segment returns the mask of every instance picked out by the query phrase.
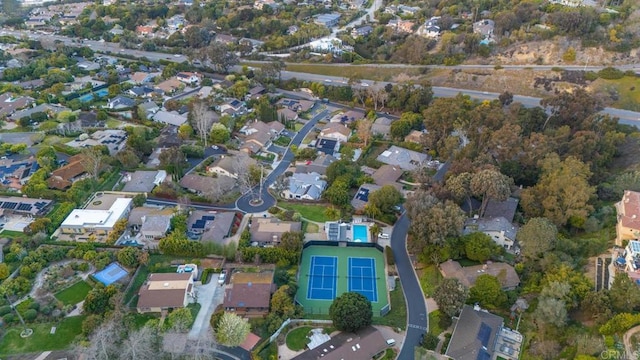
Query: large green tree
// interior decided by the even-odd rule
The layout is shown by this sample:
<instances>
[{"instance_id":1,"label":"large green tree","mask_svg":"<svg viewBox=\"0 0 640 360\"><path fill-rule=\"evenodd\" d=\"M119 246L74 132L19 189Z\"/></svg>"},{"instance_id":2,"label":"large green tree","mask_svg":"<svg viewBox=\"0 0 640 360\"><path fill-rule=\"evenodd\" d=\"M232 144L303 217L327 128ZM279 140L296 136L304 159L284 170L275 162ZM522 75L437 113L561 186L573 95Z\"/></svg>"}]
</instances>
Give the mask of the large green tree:
<instances>
[{"instance_id":1,"label":"large green tree","mask_svg":"<svg viewBox=\"0 0 640 360\"><path fill-rule=\"evenodd\" d=\"M613 309L617 312L632 312L640 307L640 289L626 273L618 273L615 277L609 293L609 295Z\"/></svg>"},{"instance_id":2,"label":"large green tree","mask_svg":"<svg viewBox=\"0 0 640 360\"><path fill-rule=\"evenodd\" d=\"M547 219L545 218L537 217L529 220L518 232L516 236L521 249L521 253L525 258L532 259L536 259L545 253L554 248L556 243L558 234L556 226Z\"/></svg>"},{"instance_id":3,"label":"large green tree","mask_svg":"<svg viewBox=\"0 0 640 360\"><path fill-rule=\"evenodd\" d=\"M480 216L483 216L489 201L489 200L502 201L506 201L511 193L511 186L514 180L494 169L485 169L473 174L470 183L470 188L473 194L481 198L482 202L480 210Z\"/></svg>"},{"instance_id":4,"label":"large green tree","mask_svg":"<svg viewBox=\"0 0 640 360\"><path fill-rule=\"evenodd\" d=\"M330 317L333 321L333 325L339 330L347 332L354 332L364 327L371 325L372 321L373 313L370 301L364 296L355 292L345 292L334 300L330 307L329 312Z\"/></svg>"},{"instance_id":5,"label":"large green tree","mask_svg":"<svg viewBox=\"0 0 640 360\"><path fill-rule=\"evenodd\" d=\"M489 260L492 256L500 254L502 248L496 244L491 237L481 232L474 232L464 236L463 239L466 255L469 259L481 262Z\"/></svg>"},{"instance_id":6,"label":"large green tree","mask_svg":"<svg viewBox=\"0 0 640 360\"><path fill-rule=\"evenodd\" d=\"M541 178L536 185L523 191L521 203L527 217L537 217L541 216L549 219L557 226L563 226L568 223L576 227L581 227L593 208L589 203L595 192L595 188L588 183L591 173L588 165L574 157L570 156L563 160L556 154L552 153L541 162L542 172Z\"/></svg>"},{"instance_id":7,"label":"large green tree","mask_svg":"<svg viewBox=\"0 0 640 360\"><path fill-rule=\"evenodd\" d=\"M435 290L433 294L433 297L437 304L439 309L445 314L450 317L456 316L460 311L462 307L465 303L469 295L468 289L456 278L445 278Z\"/></svg>"},{"instance_id":8,"label":"large green tree","mask_svg":"<svg viewBox=\"0 0 640 360\"><path fill-rule=\"evenodd\" d=\"M477 277L476 281L473 287L470 288L469 295L469 300L474 303L479 303L482 307L491 308L496 308L502 306L506 300L506 296L498 279L495 276L484 274Z\"/></svg>"},{"instance_id":9,"label":"large green tree","mask_svg":"<svg viewBox=\"0 0 640 360\"><path fill-rule=\"evenodd\" d=\"M379 189L373 192L369 195L368 204L374 206L378 209L383 213L388 214L393 213L394 207L398 205L402 202L403 198L402 193L395 187L391 185L384 185Z\"/></svg>"}]
</instances>

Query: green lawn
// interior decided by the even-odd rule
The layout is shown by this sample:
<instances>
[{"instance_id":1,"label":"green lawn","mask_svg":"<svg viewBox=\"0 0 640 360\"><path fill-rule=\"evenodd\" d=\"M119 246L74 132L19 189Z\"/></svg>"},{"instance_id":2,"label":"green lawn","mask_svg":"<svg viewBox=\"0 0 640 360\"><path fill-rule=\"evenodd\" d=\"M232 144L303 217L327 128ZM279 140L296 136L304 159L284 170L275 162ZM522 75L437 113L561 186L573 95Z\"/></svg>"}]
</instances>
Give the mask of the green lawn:
<instances>
[{"instance_id":1,"label":"green lawn","mask_svg":"<svg viewBox=\"0 0 640 360\"><path fill-rule=\"evenodd\" d=\"M429 314L429 332L438 335L440 334L445 330L440 327L441 316L443 316L438 309L430 313Z\"/></svg>"},{"instance_id":2,"label":"green lawn","mask_svg":"<svg viewBox=\"0 0 640 360\"><path fill-rule=\"evenodd\" d=\"M400 281L396 280L396 289L390 292L391 310L385 317L374 317L373 322L376 325L382 325L389 326L393 328L399 328L403 330L406 328L407 316L406 304L405 299Z\"/></svg>"},{"instance_id":3,"label":"green lawn","mask_svg":"<svg viewBox=\"0 0 640 360\"><path fill-rule=\"evenodd\" d=\"M289 349L296 351L303 350L310 341L307 336L311 330L311 327L303 326L304 327L299 327L292 330L287 334L286 340L286 344Z\"/></svg>"},{"instance_id":4,"label":"green lawn","mask_svg":"<svg viewBox=\"0 0 640 360\"><path fill-rule=\"evenodd\" d=\"M4 230L1 232L1 236L13 239L19 239L24 240L28 239L28 235L22 232L8 230Z\"/></svg>"},{"instance_id":5,"label":"green lawn","mask_svg":"<svg viewBox=\"0 0 640 360\"><path fill-rule=\"evenodd\" d=\"M55 294L55 297L65 305L73 305L78 303L84 300L86 296L92 288L89 284L84 281L79 281L71 286Z\"/></svg>"},{"instance_id":6,"label":"green lawn","mask_svg":"<svg viewBox=\"0 0 640 360\"><path fill-rule=\"evenodd\" d=\"M598 79L593 83L593 87L597 89L598 91L607 93L614 92L618 94L618 99L611 106L633 111L640 111L640 87L638 83L638 78L626 76L620 79L612 80Z\"/></svg>"},{"instance_id":7,"label":"green lawn","mask_svg":"<svg viewBox=\"0 0 640 360\"><path fill-rule=\"evenodd\" d=\"M126 315L126 323L132 324L135 329L139 329L146 325L149 320L155 319L159 319L159 314L152 313L148 313L142 314L135 312L133 312Z\"/></svg>"},{"instance_id":8,"label":"green lawn","mask_svg":"<svg viewBox=\"0 0 640 360\"><path fill-rule=\"evenodd\" d=\"M274 140L274 144L285 147L288 146L292 139L286 136L279 136L278 138Z\"/></svg>"},{"instance_id":9,"label":"green lawn","mask_svg":"<svg viewBox=\"0 0 640 360\"><path fill-rule=\"evenodd\" d=\"M435 265L429 265L421 270L420 283L426 297L428 297L432 295L435 289L439 285L442 280L442 276L441 274Z\"/></svg>"},{"instance_id":10,"label":"green lawn","mask_svg":"<svg viewBox=\"0 0 640 360\"><path fill-rule=\"evenodd\" d=\"M317 222L324 222L329 220L325 215L326 206L322 205L318 205L297 203L284 202L280 201L282 202L278 202L278 206L287 210L292 210L301 214L301 216L309 220Z\"/></svg>"},{"instance_id":11,"label":"green lawn","mask_svg":"<svg viewBox=\"0 0 640 360\"><path fill-rule=\"evenodd\" d=\"M86 316L77 316L65 318L59 323L48 323L30 324L34 334L27 338L21 338L20 334L23 329L23 326L15 326L8 329L0 342L0 356L5 356L13 354L36 352L51 350L59 350L67 348L82 331L82 322ZM52 326L56 326L56 330L55 334L50 334Z\"/></svg>"}]
</instances>

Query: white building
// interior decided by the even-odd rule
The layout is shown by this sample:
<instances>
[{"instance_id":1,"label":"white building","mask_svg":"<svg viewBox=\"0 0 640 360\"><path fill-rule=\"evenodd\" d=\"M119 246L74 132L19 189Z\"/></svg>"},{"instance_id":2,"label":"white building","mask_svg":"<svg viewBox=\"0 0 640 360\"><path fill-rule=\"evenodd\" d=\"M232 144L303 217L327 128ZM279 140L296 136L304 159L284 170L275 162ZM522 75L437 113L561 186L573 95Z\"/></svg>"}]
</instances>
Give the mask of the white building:
<instances>
[{"instance_id":1,"label":"white building","mask_svg":"<svg viewBox=\"0 0 640 360\"><path fill-rule=\"evenodd\" d=\"M113 229L117 221L127 217L132 206L132 198L117 198L110 208L106 210L74 209L62 223L59 230L64 234L74 234L78 240L87 239L90 235L105 236L109 234Z\"/></svg>"}]
</instances>

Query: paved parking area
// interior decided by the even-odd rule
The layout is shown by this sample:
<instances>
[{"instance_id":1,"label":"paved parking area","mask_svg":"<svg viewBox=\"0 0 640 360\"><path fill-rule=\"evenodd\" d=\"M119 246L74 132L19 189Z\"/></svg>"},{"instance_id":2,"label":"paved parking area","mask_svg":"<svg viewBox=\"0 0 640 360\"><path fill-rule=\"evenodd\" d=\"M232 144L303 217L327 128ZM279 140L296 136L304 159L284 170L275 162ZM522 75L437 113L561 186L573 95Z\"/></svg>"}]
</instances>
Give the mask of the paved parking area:
<instances>
[{"instance_id":1,"label":"paved parking area","mask_svg":"<svg viewBox=\"0 0 640 360\"><path fill-rule=\"evenodd\" d=\"M9 217L5 217L4 225L3 225L2 229L6 230L19 232L23 232L24 228L28 226L34 219L22 216L13 215Z\"/></svg>"},{"instance_id":2,"label":"paved parking area","mask_svg":"<svg viewBox=\"0 0 640 360\"><path fill-rule=\"evenodd\" d=\"M209 320L218 305L222 304L224 299L224 287L217 284L217 276L212 276L212 278L208 284L198 286L195 290L197 294L197 302L201 304L201 308L188 335L188 339L195 340L202 336L206 336L206 334L209 330L210 324Z\"/></svg>"}]
</instances>

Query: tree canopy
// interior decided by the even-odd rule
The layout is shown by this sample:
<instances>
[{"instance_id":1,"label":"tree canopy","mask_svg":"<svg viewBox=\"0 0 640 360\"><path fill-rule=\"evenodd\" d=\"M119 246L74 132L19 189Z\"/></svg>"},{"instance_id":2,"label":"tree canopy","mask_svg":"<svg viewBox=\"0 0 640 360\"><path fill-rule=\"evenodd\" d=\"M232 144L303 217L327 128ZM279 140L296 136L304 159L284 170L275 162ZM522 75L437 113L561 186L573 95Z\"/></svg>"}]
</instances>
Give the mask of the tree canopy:
<instances>
[{"instance_id":1,"label":"tree canopy","mask_svg":"<svg viewBox=\"0 0 640 360\"><path fill-rule=\"evenodd\" d=\"M329 309L329 317L333 320L333 324L338 330L349 332L354 332L364 327L371 325L373 315L371 303L365 296L355 292L346 292L336 298L331 305Z\"/></svg>"}]
</instances>

